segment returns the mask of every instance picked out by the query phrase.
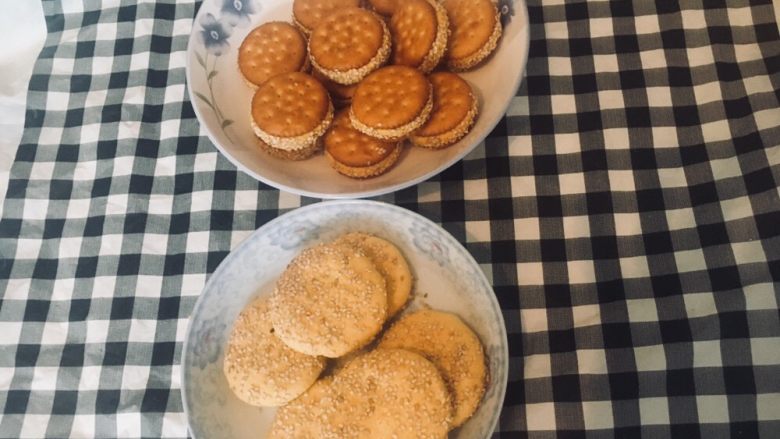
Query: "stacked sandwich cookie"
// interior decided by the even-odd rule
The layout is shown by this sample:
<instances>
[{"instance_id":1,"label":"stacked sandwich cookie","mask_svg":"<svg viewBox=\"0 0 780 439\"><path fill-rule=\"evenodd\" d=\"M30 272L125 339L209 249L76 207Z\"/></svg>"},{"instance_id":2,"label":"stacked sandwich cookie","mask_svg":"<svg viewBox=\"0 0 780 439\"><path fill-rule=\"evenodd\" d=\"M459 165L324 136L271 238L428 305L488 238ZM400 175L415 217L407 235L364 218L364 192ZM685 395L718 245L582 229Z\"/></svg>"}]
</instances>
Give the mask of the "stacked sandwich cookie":
<instances>
[{"instance_id":1,"label":"stacked sandwich cookie","mask_svg":"<svg viewBox=\"0 0 780 439\"><path fill-rule=\"evenodd\" d=\"M407 137L429 119L433 105L431 84L422 73L415 69L404 66L389 66L376 71L359 84L354 96L350 112L350 120L355 128L366 135L381 139L398 141Z\"/></svg>"},{"instance_id":2,"label":"stacked sandwich cookie","mask_svg":"<svg viewBox=\"0 0 780 439\"><path fill-rule=\"evenodd\" d=\"M430 149L442 149L463 139L475 124L479 115L479 101L471 85L455 73L475 68L485 62L498 45L502 30L499 12L494 0L293 0L291 23L277 22L266 23L249 32L238 51L238 67L247 84L256 89L251 108L251 126L257 137L257 147L275 159L304 160L323 150L326 162L340 174L357 179L374 178L389 171L404 157L403 148L408 144ZM344 115L334 119L333 108L343 109Z\"/></svg>"},{"instance_id":3,"label":"stacked sandwich cookie","mask_svg":"<svg viewBox=\"0 0 780 439\"><path fill-rule=\"evenodd\" d=\"M398 160L402 149L402 144L397 141L390 141L374 138L355 129L352 124L347 111L342 111L337 116L323 140L325 154L332 167L342 174L354 178L367 178L383 173Z\"/></svg>"},{"instance_id":4,"label":"stacked sandwich cookie","mask_svg":"<svg viewBox=\"0 0 780 439\"><path fill-rule=\"evenodd\" d=\"M273 76L285 73L308 70L309 64L305 39L295 27L286 22L268 22L251 31L243 41L238 52L238 65L245 82L253 88L257 88Z\"/></svg>"},{"instance_id":5,"label":"stacked sandwich cookie","mask_svg":"<svg viewBox=\"0 0 780 439\"><path fill-rule=\"evenodd\" d=\"M305 158L316 152L318 139L325 133L333 118L334 110L327 92L323 86L311 76L300 72L295 72L274 76L258 89L253 98L251 111L252 125L255 135L276 152L281 155L289 154L289 158L296 160Z\"/></svg>"},{"instance_id":6,"label":"stacked sandwich cookie","mask_svg":"<svg viewBox=\"0 0 780 439\"><path fill-rule=\"evenodd\" d=\"M319 23L313 32L309 41L309 52L312 65L322 75L338 84L349 85L358 83L370 73L387 62L391 49L390 34L384 21L369 11L359 8L347 8L332 14Z\"/></svg>"},{"instance_id":7,"label":"stacked sandwich cookie","mask_svg":"<svg viewBox=\"0 0 780 439\"><path fill-rule=\"evenodd\" d=\"M293 16L292 19L294 23L306 36L310 35L315 27L324 19L333 13L345 8L360 6L361 0L294 0L292 7Z\"/></svg>"}]
</instances>

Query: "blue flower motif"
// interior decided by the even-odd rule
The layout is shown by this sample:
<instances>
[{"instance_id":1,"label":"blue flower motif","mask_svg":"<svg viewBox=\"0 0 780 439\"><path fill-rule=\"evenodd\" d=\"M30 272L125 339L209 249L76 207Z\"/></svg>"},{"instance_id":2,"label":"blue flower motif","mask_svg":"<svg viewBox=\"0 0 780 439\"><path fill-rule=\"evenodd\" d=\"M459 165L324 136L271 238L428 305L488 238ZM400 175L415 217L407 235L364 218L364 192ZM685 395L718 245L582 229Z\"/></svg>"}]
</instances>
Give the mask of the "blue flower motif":
<instances>
[{"instance_id":1,"label":"blue flower motif","mask_svg":"<svg viewBox=\"0 0 780 439\"><path fill-rule=\"evenodd\" d=\"M507 26L511 19L515 14L514 7L514 0L499 0L498 8L501 17L502 25Z\"/></svg>"},{"instance_id":2,"label":"blue flower motif","mask_svg":"<svg viewBox=\"0 0 780 439\"><path fill-rule=\"evenodd\" d=\"M319 238L320 230L320 226L313 222L305 219L299 221L294 224L287 224L283 227L279 226L269 231L271 244L280 247L285 250L295 249L301 246Z\"/></svg>"},{"instance_id":3,"label":"blue flower motif","mask_svg":"<svg viewBox=\"0 0 780 439\"><path fill-rule=\"evenodd\" d=\"M196 342L191 352L194 364L202 370L209 364L215 362L219 356L220 348L222 340L222 336L228 327L223 323L216 323L209 321L204 321L199 328L196 329L193 338Z\"/></svg>"},{"instance_id":4,"label":"blue flower motif","mask_svg":"<svg viewBox=\"0 0 780 439\"><path fill-rule=\"evenodd\" d=\"M207 13L201 20L200 24L203 28L200 35L206 50L216 56L220 56L228 49L229 45L227 41L231 34L231 28L222 24L211 13Z\"/></svg>"},{"instance_id":5,"label":"blue flower motif","mask_svg":"<svg viewBox=\"0 0 780 439\"><path fill-rule=\"evenodd\" d=\"M222 0L221 12L223 16L231 26L245 26L249 24L251 19L248 17L256 12L255 7L252 0Z\"/></svg>"},{"instance_id":6,"label":"blue flower motif","mask_svg":"<svg viewBox=\"0 0 780 439\"><path fill-rule=\"evenodd\" d=\"M413 243L418 249L436 261L439 266L444 267L450 263L449 251L447 247L441 243L437 232L431 228L415 224L409 229L413 237Z\"/></svg>"}]
</instances>

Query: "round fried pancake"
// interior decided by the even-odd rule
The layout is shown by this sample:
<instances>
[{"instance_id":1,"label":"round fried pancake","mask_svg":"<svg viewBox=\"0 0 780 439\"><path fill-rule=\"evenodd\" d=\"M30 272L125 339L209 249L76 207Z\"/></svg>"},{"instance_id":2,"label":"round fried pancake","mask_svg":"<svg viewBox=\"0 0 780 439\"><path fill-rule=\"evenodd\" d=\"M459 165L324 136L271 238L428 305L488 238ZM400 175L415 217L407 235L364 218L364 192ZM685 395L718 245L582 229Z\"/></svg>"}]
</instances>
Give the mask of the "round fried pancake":
<instances>
[{"instance_id":1,"label":"round fried pancake","mask_svg":"<svg viewBox=\"0 0 780 439\"><path fill-rule=\"evenodd\" d=\"M302 354L289 348L276 337L270 318L267 298L259 298L250 303L239 315L229 338L224 359L224 372L230 387L239 399L256 406L276 406L284 404L299 396L315 382L325 366L325 358Z\"/></svg>"},{"instance_id":2,"label":"round fried pancake","mask_svg":"<svg viewBox=\"0 0 780 439\"><path fill-rule=\"evenodd\" d=\"M295 24L308 36L319 22L332 13L347 7L356 7L360 5L361 0L293 0L293 19Z\"/></svg>"},{"instance_id":3,"label":"round fried pancake","mask_svg":"<svg viewBox=\"0 0 780 439\"><path fill-rule=\"evenodd\" d=\"M368 257L361 252L344 246L329 244L320 244L303 251L290 263L277 282L275 290L271 298L271 315L276 334L286 344L297 351L311 355L321 355L333 358L344 355L369 343L379 331L386 319L387 299L385 280Z\"/></svg>"},{"instance_id":4,"label":"round fried pancake","mask_svg":"<svg viewBox=\"0 0 780 439\"><path fill-rule=\"evenodd\" d=\"M389 32L383 20L370 11L356 7L343 9L332 14L319 23L312 33L309 43L309 50L311 62L315 69L330 79L340 84L348 85L356 83L386 62L390 54L391 40Z\"/></svg>"},{"instance_id":5,"label":"round fried pancake","mask_svg":"<svg viewBox=\"0 0 780 439\"><path fill-rule=\"evenodd\" d=\"M373 10L382 15L387 16L391 16L394 12L400 0L367 0Z\"/></svg>"},{"instance_id":6,"label":"round fried pancake","mask_svg":"<svg viewBox=\"0 0 780 439\"><path fill-rule=\"evenodd\" d=\"M453 392L455 413L452 423L453 428L461 425L474 413L484 395L488 374L483 348L477 335L456 315L432 310L421 310L402 317L386 331L379 344L379 348L404 348L418 353L434 363L441 372Z\"/></svg>"},{"instance_id":7,"label":"round fried pancake","mask_svg":"<svg viewBox=\"0 0 780 439\"><path fill-rule=\"evenodd\" d=\"M328 131L323 138L325 153L332 167L342 174L355 178L366 178L378 175L384 172L397 161L402 147L401 143L385 141L368 136L354 129L349 119L348 111L346 109L337 115Z\"/></svg>"},{"instance_id":8,"label":"round fried pancake","mask_svg":"<svg viewBox=\"0 0 780 439\"><path fill-rule=\"evenodd\" d=\"M433 0L405 0L396 8L389 25L393 41L393 63L417 68L426 73L436 67L443 56L447 46L447 39L449 32L448 20L446 10L437 2Z\"/></svg>"},{"instance_id":9,"label":"round fried pancake","mask_svg":"<svg viewBox=\"0 0 780 439\"><path fill-rule=\"evenodd\" d=\"M486 58L496 47L502 31L499 13L495 4L492 0L441 0L447 11L449 19L451 32L447 56L447 64L450 69L460 71L472 68Z\"/></svg>"},{"instance_id":10,"label":"round fried pancake","mask_svg":"<svg viewBox=\"0 0 780 439\"><path fill-rule=\"evenodd\" d=\"M273 76L279 74L304 70L307 63L307 51L305 39L298 29L288 23L282 22L268 22L256 28L248 34L239 48L238 59L239 69L246 81L256 87L262 84Z\"/></svg>"},{"instance_id":11,"label":"round fried pancake","mask_svg":"<svg viewBox=\"0 0 780 439\"><path fill-rule=\"evenodd\" d=\"M477 114L477 100L473 93L470 85L456 74L445 72L437 72L430 75L428 79L433 86L433 108L430 119L410 137L413 144L429 148L440 148L450 145L465 136L475 121Z\"/></svg>"},{"instance_id":12,"label":"round fried pancake","mask_svg":"<svg viewBox=\"0 0 780 439\"><path fill-rule=\"evenodd\" d=\"M263 84L255 93L251 105L252 126L256 135L273 147L288 150L302 149L311 146L327 129L333 117L333 108L327 91L318 81L309 75L298 72L293 72L275 76Z\"/></svg>"},{"instance_id":13,"label":"round fried pancake","mask_svg":"<svg viewBox=\"0 0 780 439\"><path fill-rule=\"evenodd\" d=\"M359 84L352 101L350 116L353 126L360 131L371 136L384 139L401 139L418 128L428 119L432 106L432 87L424 75L414 68L403 66L387 66L372 73Z\"/></svg>"},{"instance_id":14,"label":"round fried pancake","mask_svg":"<svg viewBox=\"0 0 780 439\"><path fill-rule=\"evenodd\" d=\"M268 436L269 439L303 439L326 438L328 434L332 434L321 421L331 415L333 410L327 402L331 397L332 377L326 376L316 382L303 394L288 404L278 409Z\"/></svg>"},{"instance_id":15,"label":"round fried pancake","mask_svg":"<svg viewBox=\"0 0 780 439\"><path fill-rule=\"evenodd\" d=\"M348 244L358 247L369 257L386 280L388 299L388 317L392 317L405 306L410 296L412 285L412 274L405 258L398 248L389 241L366 233L354 232L342 236L335 242Z\"/></svg>"},{"instance_id":16,"label":"round fried pancake","mask_svg":"<svg viewBox=\"0 0 780 439\"><path fill-rule=\"evenodd\" d=\"M446 438L451 418L451 396L439 372L433 364L418 354L401 349L378 349L356 358L335 373L331 379L322 384L313 386L312 390L278 411L271 430L271 438L282 438L347 437L357 439L389 439Z\"/></svg>"}]
</instances>

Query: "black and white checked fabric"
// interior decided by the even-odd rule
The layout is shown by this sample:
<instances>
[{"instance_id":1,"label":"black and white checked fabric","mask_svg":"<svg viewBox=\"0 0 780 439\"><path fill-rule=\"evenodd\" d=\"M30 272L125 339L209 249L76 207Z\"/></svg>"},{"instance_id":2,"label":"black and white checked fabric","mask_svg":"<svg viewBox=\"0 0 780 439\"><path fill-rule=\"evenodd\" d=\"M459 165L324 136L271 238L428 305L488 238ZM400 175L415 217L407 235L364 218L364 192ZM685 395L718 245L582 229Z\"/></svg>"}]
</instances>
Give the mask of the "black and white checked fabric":
<instances>
[{"instance_id":1,"label":"black and white checked fabric","mask_svg":"<svg viewBox=\"0 0 780 439\"><path fill-rule=\"evenodd\" d=\"M443 225L471 251L491 278L505 314L512 358L508 391L497 438L674 438L777 437L780 426L780 43L771 1L530 0L531 49L525 81L505 118L478 150L434 179L381 199L417 211ZM179 361L187 318L209 273L246 235L283 211L316 201L276 191L242 174L219 155L200 130L185 90L185 47L198 4L188 1L43 1L49 34L30 84L25 132L14 163L0 223L0 437L186 437L180 394Z\"/></svg>"}]
</instances>

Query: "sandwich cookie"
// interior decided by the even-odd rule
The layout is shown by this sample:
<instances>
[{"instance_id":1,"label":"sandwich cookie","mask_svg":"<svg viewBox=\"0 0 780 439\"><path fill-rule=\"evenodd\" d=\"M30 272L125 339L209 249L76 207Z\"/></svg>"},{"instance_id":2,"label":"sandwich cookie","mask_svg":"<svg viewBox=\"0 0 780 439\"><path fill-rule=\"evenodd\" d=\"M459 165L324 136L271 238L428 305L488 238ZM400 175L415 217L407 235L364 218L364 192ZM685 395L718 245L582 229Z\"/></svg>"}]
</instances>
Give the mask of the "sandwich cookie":
<instances>
[{"instance_id":1,"label":"sandwich cookie","mask_svg":"<svg viewBox=\"0 0 780 439\"><path fill-rule=\"evenodd\" d=\"M378 349L354 359L322 384L318 383L300 397L278 411L269 436L276 439L309 438L402 439L434 438L445 439L450 426L451 414L451 397L442 376L433 364L418 354L402 349Z\"/></svg>"},{"instance_id":2,"label":"sandwich cookie","mask_svg":"<svg viewBox=\"0 0 780 439\"><path fill-rule=\"evenodd\" d=\"M343 9L330 15L319 23L313 31L309 43L309 55L313 67L324 76L339 84L348 85L357 83L388 60L391 47L391 37L386 25L376 14L364 9L353 7Z\"/></svg>"},{"instance_id":3,"label":"sandwich cookie","mask_svg":"<svg viewBox=\"0 0 780 439\"><path fill-rule=\"evenodd\" d=\"M337 108L343 108L349 106L357 86L356 84L350 85L344 85L336 83L315 70L312 73L315 78L320 81L329 93L333 104Z\"/></svg>"},{"instance_id":4,"label":"sandwich cookie","mask_svg":"<svg viewBox=\"0 0 780 439\"><path fill-rule=\"evenodd\" d=\"M356 129L372 137L390 140L398 140L404 138L424 124L430 115L432 107L432 87L424 75L414 68L403 66L387 66L372 73L359 84L354 96L350 110L350 120Z\"/></svg>"},{"instance_id":5,"label":"sandwich cookie","mask_svg":"<svg viewBox=\"0 0 780 439\"><path fill-rule=\"evenodd\" d=\"M368 0L368 3L373 10L380 14L384 16L391 16L396 9L399 0Z\"/></svg>"},{"instance_id":6,"label":"sandwich cookie","mask_svg":"<svg viewBox=\"0 0 780 439\"><path fill-rule=\"evenodd\" d=\"M256 142L260 150L273 157L284 160L297 161L305 160L315 154L320 149L320 140L317 141L309 146L302 148L303 149L288 150L272 147L261 139L256 137Z\"/></svg>"},{"instance_id":7,"label":"sandwich cookie","mask_svg":"<svg viewBox=\"0 0 780 439\"><path fill-rule=\"evenodd\" d=\"M330 14L347 7L356 7L360 5L361 0L293 0L293 21L298 28L308 37L316 25Z\"/></svg>"},{"instance_id":8,"label":"sandwich cookie","mask_svg":"<svg viewBox=\"0 0 780 439\"><path fill-rule=\"evenodd\" d=\"M442 374L453 392L454 414L451 427L455 428L463 424L475 411L484 395L488 374L483 348L477 336L458 316L449 313L431 310L421 310L402 317L386 331L377 349L394 348L406 349L420 354L432 362Z\"/></svg>"},{"instance_id":9,"label":"sandwich cookie","mask_svg":"<svg viewBox=\"0 0 780 439\"><path fill-rule=\"evenodd\" d=\"M429 72L437 66L445 53L449 32L449 22L446 10L435 0L406 0L397 7L390 20L390 28L393 41L393 64L414 67L425 73Z\"/></svg>"},{"instance_id":10,"label":"sandwich cookie","mask_svg":"<svg viewBox=\"0 0 780 439\"><path fill-rule=\"evenodd\" d=\"M271 316L276 336L293 349L309 355L320 355L332 358L340 357L369 343L380 330L386 319L387 302L386 281L365 254L347 246L328 244L321 244L305 250L293 259L277 281L276 288L271 297Z\"/></svg>"},{"instance_id":11,"label":"sandwich cookie","mask_svg":"<svg viewBox=\"0 0 780 439\"><path fill-rule=\"evenodd\" d=\"M338 114L330 128L323 138L326 157L333 168L341 174L354 178L367 178L379 175L387 171L399 158L403 145L399 142L385 141L368 136L355 129L350 122L347 109Z\"/></svg>"},{"instance_id":12,"label":"sandwich cookie","mask_svg":"<svg viewBox=\"0 0 780 439\"><path fill-rule=\"evenodd\" d=\"M302 394L315 382L325 366L325 358L310 356L296 352L288 347L275 336L269 314L268 297L256 299L240 313L229 338L224 359L223 367L229 386L240 399L249 404L257 406L277 406L285 404Z\"/></svg>"},{"instance_id":13,"label":"sandwich cookie","mask_svg":"<svg viewBox=\"0 0 780 439\"><path fill-rule=\"evenodd\" d=\"M467 82L455 74L447 72L435 72L428 77L433 87L433 108L431 116L425 124L410 136L411 142L415 145L423 147L436 149L448 146L459 140L468 133L475 121L478 113L478 104L471 87Z\"/></svg>"},{"instance_id":14,"label":"sandwich cookie","mask_svg":"<svg viewBox=\"0 0 780 439\"><path fill-rule=\"evenodd\" d=\"M384 239L366 233L354 232L342 236L335 242L351 245L360 249L369 257L386 280L388 299L388 318L392 317L405 306L410 296L412 285L412 275L409 265L400 250L392 243Z\"/></svg>"},{"instance_id":15,"label":"sandwich cookie","mask_svg":"<svg viewBox=\"0 0 780 439\"><path fill-rule=\"evenodd\" d=\"M309 75L298 72L293 72L275 76L266 82L256 91L251 104L251 115L253 131L259 138L271 147L287 151L298 151L312 147L325 132L332 121L334 111L327 91L318 81Z\"/></svg>"},{"instance_id":16,"label":"sandwich cookie","mask_svg":"<svg viewBox=\"0 0 780 439\"><path fill-rule=\"evenodd\" d=\"M247 83L254 88L259 86L272 77L279 74L304 70L308 69L308 58L305 37L293 26L284 22L268 22L252 30L243 41L238 52L238 62L239 70Z\"/></svg>"},{"instance_id":17,"label":"sandwich cookie","mask_svg":"<svg viewBox=\"0 0 780 439\"><path fill-rule=\"evenodd\" d=\"M451 32L446 60L448 67L454 71L461 71L470 69L486 59L494 50L502 33L502 27L499 12L493 0L441 0L447 12L449 19Z\"/></svg>"}]
</instances>

